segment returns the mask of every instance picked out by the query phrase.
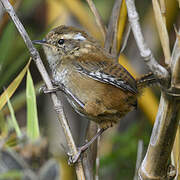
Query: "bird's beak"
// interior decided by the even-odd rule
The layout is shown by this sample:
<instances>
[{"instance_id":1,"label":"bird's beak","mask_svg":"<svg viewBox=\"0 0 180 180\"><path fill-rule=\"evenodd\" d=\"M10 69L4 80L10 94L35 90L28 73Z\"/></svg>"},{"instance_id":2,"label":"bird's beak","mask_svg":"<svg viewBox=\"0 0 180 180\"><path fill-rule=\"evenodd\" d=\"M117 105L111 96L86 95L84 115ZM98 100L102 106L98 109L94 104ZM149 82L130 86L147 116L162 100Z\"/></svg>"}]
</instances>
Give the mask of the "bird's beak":
<instances>
[{"instance_id":1,"label":"bird's beak","mask_svg":"<svg viewBox=\"0 0 180 180\"><path fill-rule=\"evenodd\" d=\"M34 44L38 44L43 45L47 44L46 40L44 39L42 40L33 40L32 43Z\"/></svg>"}]
</instances>

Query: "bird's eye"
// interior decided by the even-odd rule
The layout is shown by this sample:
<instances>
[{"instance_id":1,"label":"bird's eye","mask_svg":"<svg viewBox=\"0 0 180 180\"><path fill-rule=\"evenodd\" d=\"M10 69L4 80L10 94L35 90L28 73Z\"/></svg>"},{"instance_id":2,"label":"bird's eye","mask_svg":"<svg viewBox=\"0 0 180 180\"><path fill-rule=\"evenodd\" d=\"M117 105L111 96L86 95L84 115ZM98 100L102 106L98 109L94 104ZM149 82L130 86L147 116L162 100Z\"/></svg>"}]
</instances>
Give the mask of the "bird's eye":
<instances>
[{"instance_id":1,"label":"bird's eye","mask_svg":"<svg viewBox=\"0 0 180 180\"><path fill-rule=\"evenodd\" d=\"M64 45L64 39L59 39L58 42L58 44L62 45L63 43Z\"/></svg>"}]
</instances>

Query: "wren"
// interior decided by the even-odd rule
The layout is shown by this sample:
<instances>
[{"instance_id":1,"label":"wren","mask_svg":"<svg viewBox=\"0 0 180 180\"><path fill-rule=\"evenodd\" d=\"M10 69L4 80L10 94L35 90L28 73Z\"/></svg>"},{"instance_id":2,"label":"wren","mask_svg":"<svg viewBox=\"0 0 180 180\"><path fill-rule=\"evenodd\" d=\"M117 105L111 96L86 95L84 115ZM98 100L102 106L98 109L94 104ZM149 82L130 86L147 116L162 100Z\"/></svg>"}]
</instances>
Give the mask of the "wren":
<instances>
[{"instance_id":1,"label":"wren","mask_svg":"<svg viewBox=\"0 0 180 180\"><path fill-rule=\"evenodd\" d=\"M137 98L143 87L156 81L152 73L146 75L138 79L134 79L132 75L121 65L117 63L115 59L102 47L99 44L95 39L83 31L73 27L59 26L48 33L45 39L33 41L34 43L42 45L48 61L52 74L53 82L57 88L54 88L64 92L69 102L76 112L99 124L100 130L91 141L80 148L77 156L73 158L73 162L76 162L82 151L86 150L91 143L108 128L119 122L121 118L137 107Z\"/></svg>"}]
</instances>

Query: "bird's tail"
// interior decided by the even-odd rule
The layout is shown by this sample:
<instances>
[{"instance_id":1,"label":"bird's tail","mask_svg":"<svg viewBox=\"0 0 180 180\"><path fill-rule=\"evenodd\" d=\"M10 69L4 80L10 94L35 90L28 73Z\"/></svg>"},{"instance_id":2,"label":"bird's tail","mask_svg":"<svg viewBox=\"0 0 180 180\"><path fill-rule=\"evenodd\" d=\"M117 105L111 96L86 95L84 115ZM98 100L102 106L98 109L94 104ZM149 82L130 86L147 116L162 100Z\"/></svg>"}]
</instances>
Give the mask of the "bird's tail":
<instances>
[{"instance_id":1,"label":"bird's tail","mask_svg":"<svg viewBox=\"0 0 180 180\"><path fill-rule=\"evenodd\" d=\"M137 87L140 92L143 88L144 88L151 85L158 83L157 79L155 78L153 73L151 72L149 73L144 75L139 78L136 79L137 83Z\"/></svg>"}]
</instances>

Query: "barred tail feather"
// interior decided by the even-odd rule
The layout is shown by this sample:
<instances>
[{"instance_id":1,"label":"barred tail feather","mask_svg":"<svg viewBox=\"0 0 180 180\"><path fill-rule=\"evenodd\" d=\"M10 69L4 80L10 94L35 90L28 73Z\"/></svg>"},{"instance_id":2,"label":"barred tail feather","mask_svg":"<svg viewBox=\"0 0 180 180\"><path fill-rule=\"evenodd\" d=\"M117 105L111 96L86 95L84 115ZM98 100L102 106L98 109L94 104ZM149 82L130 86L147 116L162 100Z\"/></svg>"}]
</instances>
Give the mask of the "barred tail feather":
<instances>
[{"instance_id":1,"label":"barred tail feather","mask_svg":"<svg viewBox=\"0 0 180 180\"><path fill-rule=\"evenodd\" d=\"M144 88L151 85L158 83L157 79L155 78L153 73L151 72L149 73L144 75L137 79L136 78L137 86L138 90L140 91Z\"/></svg>"}]
</instances>

